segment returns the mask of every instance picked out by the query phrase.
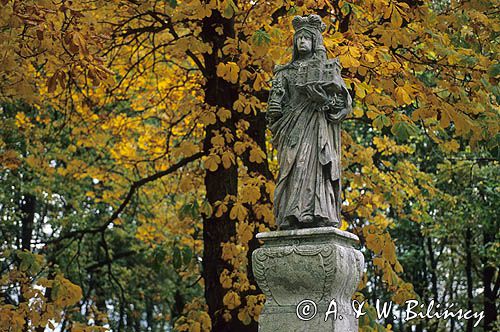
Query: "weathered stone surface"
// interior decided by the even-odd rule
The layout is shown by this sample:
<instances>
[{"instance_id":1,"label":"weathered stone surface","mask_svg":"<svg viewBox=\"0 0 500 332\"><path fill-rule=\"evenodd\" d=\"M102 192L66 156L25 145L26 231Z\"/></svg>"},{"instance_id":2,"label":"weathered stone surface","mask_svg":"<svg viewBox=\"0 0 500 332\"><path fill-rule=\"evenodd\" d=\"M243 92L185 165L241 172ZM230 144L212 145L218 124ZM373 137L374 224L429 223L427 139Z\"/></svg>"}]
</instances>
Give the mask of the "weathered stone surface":
<instances>
[{"instance_id":1,"label":"weathered stone surface","mask_svg":"<svg viewBox=\"0 0 500 332\"><path fill-rule=\"evenodd\" d=\"M361 278L364 264L364 259L362 253L353 247L358 240L355 235L330 227L317 228L259 233L256 237L264 242L262 247L254 251L252 257L254 275L259 286L266 296L266 303L259 319L259 332L265 332L358 332L358 323L352 310L351 299ZM297 305L304 300L314 301L317 307L317 314L310 320L305 321L298 318L297 313ZM332 313L325 322L325 315L333 299L336 303L337 320Z\"/></svg>"},{"instance_id":2,"label":"weathered stone surface","mask_svg":"<svg viewBox=\"0 0 500 332\"><path fill-rule=\"evenodd\" d=\"M293 229L309 227L339 226L341 216L341 146L340 123L352 110L352 100L348 90L341 76L341 69L338 59L328 59L323 41L322 34L326 26L318 15L310 15L305 17L297 16L292 21L295 30L291 63L276 67L269 98L267 116L269 127L273 135L273 144L278 153L279 173L274 198L274 212L279 229Z\"/></svg>"},{"instance_id":3,"label":"weathered stone surface","mask_svg":"<svg viewBox=\"0 0 500 332\"><path fill-rule=\"evenodd\" d=\"M364 262L362 254L352 246L359 240L352 234L333 228L339 225L341 216L341 162L340 122L352 111L352 99L342 78L338 59L328 59L322 36L325 26L318 14L302 17L297 15L292 22L294 29L292 60L287 64L276 67L269 98L267 116L269 127L273 135L273 143L278 153L279 173L274 198L274 212L279 231L258 234L257 238L264 242L262 248L255 250L252 257L254 277L266 297L266 303L259 319L259 332L357 332L358 326L351 305L351 299L361 278ZM316 311L314 316L308 315L307 308Z\"/></svg>"}]
</instances>

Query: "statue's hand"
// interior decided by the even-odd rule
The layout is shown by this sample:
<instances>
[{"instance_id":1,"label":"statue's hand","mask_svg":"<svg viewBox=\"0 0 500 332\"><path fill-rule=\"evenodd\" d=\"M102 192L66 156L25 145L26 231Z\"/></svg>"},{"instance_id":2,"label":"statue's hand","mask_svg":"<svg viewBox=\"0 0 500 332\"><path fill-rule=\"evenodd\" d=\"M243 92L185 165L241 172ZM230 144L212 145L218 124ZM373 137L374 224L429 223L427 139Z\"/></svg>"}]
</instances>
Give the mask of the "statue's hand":
<instances>
[{"instance_id":1,"label":"statue's hand","mask_svg":"<svg viewBox=\"0 0 500 332\"><path fill-rule=\"evenodd\" d=\"M339 82L335 81L331 81L324 84L323 88L325 92L329 95L333 95L335 94L342 93L342 87Z\"/></svg>"},{"instance_id":2,"label":"statue's hand","mask_svg":"<svg viewBox=\"0 0 500 332\"><path fill-rule=\"evenodd\" d=\"M344 120L346 117L348 113L348 109L344 109L337 113L333 113L327 114L327 119L332 122L337 123Z\"/></svg>"},{"instance_id":3,"label":"statue's hand","mask_svg":"<svg viewBox=\"0 0 500 332\"><path fill-rule=\"evenodd\" d=\"M327 93L326 92L323 88L321 84L317 83L311 83L307 85L306 86L306 90L309 97L313 102L320 104L324 104L329 102L330 100Z\"/></svg>"}]
</instances>

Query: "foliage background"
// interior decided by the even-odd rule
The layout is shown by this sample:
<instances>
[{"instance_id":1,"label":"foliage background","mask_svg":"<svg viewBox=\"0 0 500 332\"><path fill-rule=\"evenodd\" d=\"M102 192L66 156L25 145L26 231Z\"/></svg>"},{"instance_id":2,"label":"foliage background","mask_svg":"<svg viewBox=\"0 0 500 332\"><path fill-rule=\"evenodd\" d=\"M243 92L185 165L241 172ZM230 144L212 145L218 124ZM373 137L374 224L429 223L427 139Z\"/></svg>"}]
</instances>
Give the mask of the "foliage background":
<instances>
[{"instance_id":1,"label":"foliage background","mask_svg":"<svg viewBox=\"0 0 500 332\"><path fill-rule=\"evenodd\" d=\"M372 308L360 321L361 331L410 331L413 324L416 331L489 331L499 327L497 300L500 288L498 227L499 88L498 39L500 28L498 3L486 0L421 2L409 0L295 1L175 0L1 1L0 25L0 179L1 246L0 323L1 331L43 331L45 327L76 331L112 330L117 331L253 331L264 300L252 277L249 256L257 245L254 234L274 227L271 205L277 164L263 120L273 65L289 62L293 15L319 13L328 25L324 38L330 58L338 56L355 102L354 114L343 124L344 207L342 228L359 235L368 268L356 296L374 305L376 298L402 304L408 299L454 303L456 307L485 312L485 318L475 330L471 321L424 319L405 324L400 315L377 321Z\"/></svg>"}]
</instances>

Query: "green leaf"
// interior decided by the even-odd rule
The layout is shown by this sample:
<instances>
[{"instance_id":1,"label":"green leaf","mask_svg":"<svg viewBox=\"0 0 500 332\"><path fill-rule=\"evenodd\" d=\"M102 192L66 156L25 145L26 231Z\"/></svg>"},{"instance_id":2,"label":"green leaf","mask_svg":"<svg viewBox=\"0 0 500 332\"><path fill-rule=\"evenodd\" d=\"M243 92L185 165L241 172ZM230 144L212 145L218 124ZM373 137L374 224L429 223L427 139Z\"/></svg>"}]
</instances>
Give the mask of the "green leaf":
<instances>
[{"instance_id":1,"label":"green leaf","mask_svg":"<svg viewBox=\"0 0 500 332\"><path fill-rule=\"evenodd\" d=\"M413 124L408 123L403 121L394 124L391 130L391 131L398 139L402 140L406 140L410 137L418 134L419 132L418 128Z\"/></svg>"},{"instance_id":2,"label":"green leaf","mask_svg":"<svg viewBox=\"0 0 500 332\"><path fill-rule=\"evenodd\" d=\"M292 6L290 6L289 10L287 12L288 15L293 15L297 14L298 11L296 6L294 5Z\"/></svg>"},{"instance_id":3,"label":"green leaf","mask_svg":"<svg viewBox=\"0 0 500 332\"><path fill-rule=\"evenodd\" d=\"M57 300L59 294L61 289L61 285L59 281L58 280L54 280L53 283L50 294L50 296L52 300L53 301Z\"/></svg>"},{"instance_id":4,"label":"green leaf","mask_svg":"<svg viewBox=\"0 0 500 332\"><path fill-rule=\"evenodd\" d=\"M173 265L175 269L179 269L181 267L182 263L181 257L181 253L178 247L174 247L173 250Z\"/></svg>"},{"instance_id":5,"label":"green leaf","mask_svg":"<svg viewBox=\"0 0 500 332\"><path fill-rule=\"evenodd\" d=\"M260 29L256 31L255 32L252 37L253 42L258 46L260 46L264 44L267 45L269 45L271 41L270 35L265 31L261 29Z\"/></svg>"},{"instance_id":6,"label":"green leaf","mask_svg":"<svg viewBox=\"0 0 500 332\"><path fill-rule=\"evenodd\" d=\"M378 129L380 130L381 129L385 126L387 127L391 125L391 120L386 116L382 114L380 115L378 115L373 121L373 126Z\"/></svg>"},{"instance_id":7,"label":"green leaf","mask_svg":"<svg viewBox=\"0 0 500 332\"><path fill-rule=\"evenodd\" d=\"M496 77L500 75L500 63L494 63L489 69L489 73L490 77Z\"/></svg>"},{"instance_id":8,"label":"green leaf","mask_svg":"<svg viewBox=\"0 0 500 332\"><path fill-rule=\"evenodd\" d=\"M24 256L21 258L20 269L21 271L26 272L27 272L31 264L31 260L32 261L29 257L30 256ZM22 255L17 255L20 256Z\"/></svg>"},{"instance_id":9,"label":"green leaf","mask_svg":"<svg viewBox=\"0 0 500 332\"><path fill-rule=\"evenodd\" d=\"M197 201L196 200L192 203L187 203L182 206L179 211L179 218L182 220L189 217L194 218L195 218L200 215L199 214L199 205Z\"/></svg>"},{"instance_id":10,"label":"green leaf","mask_svg":"<svg viewBox=\"0 0 500 332\"><path fill-rule=\"evenodd\" d=\"M350 4L348 2L344 2L343 6L341 7L341 11L344 16L348 15L350 13L351 9Z\"/></svg>"},{"instance_id":11,"label":"green leaf","mask_svg":"<svg viewBox=\"0 0 500 332\"><path fill-rule=\"evenodd\" d=\"M26 272L32 275L36 274L41 270L41 266L35 255L35 254L32 253L27 251L21 251L17 252L17 254L18 258L22 261L20 263L20 267L19 267L21 271Z\"/></svg>"},{"instance_id":12,"label":"green leaf","mask_svg":"<svg viewBox=\"0 0 500 332\"><path fill-rule=\"evenodd\" d=\"M223 12L222 15L225 18L232 18L234 14L235 14L238 12L238 8L232 0L228 0L227 3L226 7L225 7Z\"/></svg>"},{"instance_id":13,"label":"green leaf","mask_svg":"<svg viewBox=\"0 0 500 332\"><path fill-rule=\"evenodd\" d=\"M188 265L191 261L193 257L193 253L190 247L184 247L182 251L182 256L184 265Z\"/></svg>"}]
</instances>

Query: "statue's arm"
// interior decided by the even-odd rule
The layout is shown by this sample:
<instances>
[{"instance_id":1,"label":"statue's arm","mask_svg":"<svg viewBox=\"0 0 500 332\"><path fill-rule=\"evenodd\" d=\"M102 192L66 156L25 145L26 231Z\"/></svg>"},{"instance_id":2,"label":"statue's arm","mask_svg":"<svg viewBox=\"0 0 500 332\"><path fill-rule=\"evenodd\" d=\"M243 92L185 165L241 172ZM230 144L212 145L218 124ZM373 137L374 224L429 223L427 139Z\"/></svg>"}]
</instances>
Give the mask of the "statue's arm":
<instances>
[{"instance_id":1,"label":"statue's arm","mask_svg":"<svg viewBox=\"0 0 500 332\"><path fill-rule=\"evenodd\" d=\"M330 101L324 106L328 120L334 122L339 122L344 120L352 111L352 99L345 83L340 74L341 69L340 67L340 63L338 63L338 71L337 69L338 81L337 92L331 95L329 98Z\"/></svg>"},{"instance_id":2,"label":"statue's arm","mask_svg":"<svg viewBox=\"0 0 500 332\"><path fill-rule=\"evenodd\" d=\"M352 111L352 99L347 89L343 89L342 93L339 94L332 97L332 101L323 107L326 112L327 119L332 122L339 122L344 120Z\"/></svg>"},{"instance_id":3,"label":"statue's arm","mask_svg":"<svg viewBox=\"0 0 500 332\"><path fill-rule=\"evenodd\" d=\"M269 95L268 106L266 117L267 121L270 126L275 123L278 119L282 117L283 113L283 105L285 97L286 91L286 84L282 70L277 70L274 77L271 83L272 85Z\"/></svg>"}]
</instances>

